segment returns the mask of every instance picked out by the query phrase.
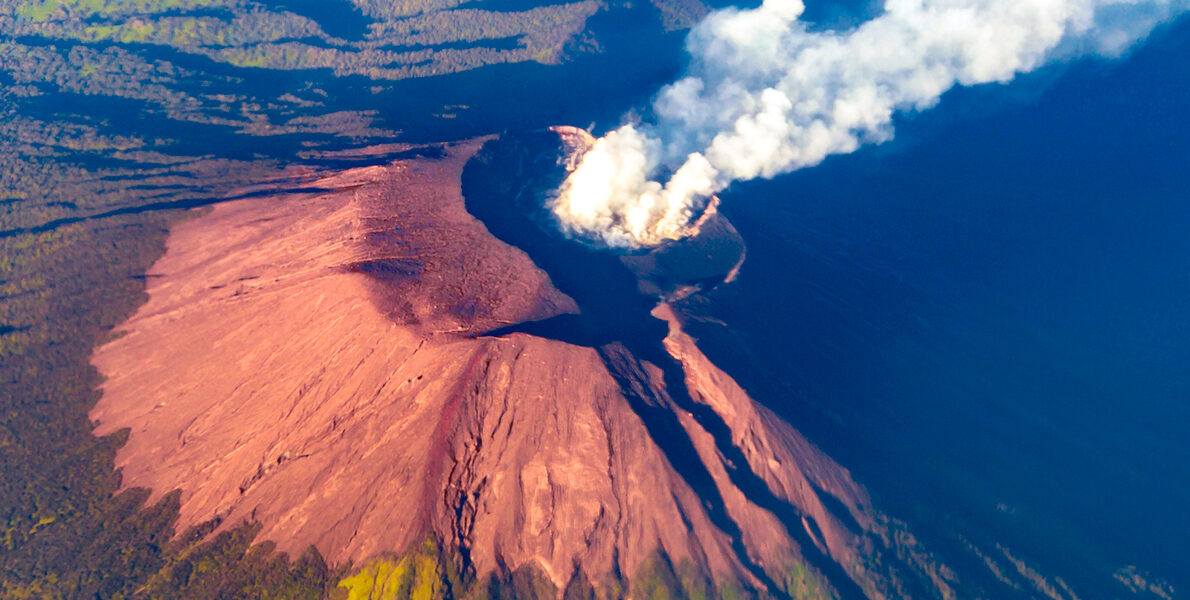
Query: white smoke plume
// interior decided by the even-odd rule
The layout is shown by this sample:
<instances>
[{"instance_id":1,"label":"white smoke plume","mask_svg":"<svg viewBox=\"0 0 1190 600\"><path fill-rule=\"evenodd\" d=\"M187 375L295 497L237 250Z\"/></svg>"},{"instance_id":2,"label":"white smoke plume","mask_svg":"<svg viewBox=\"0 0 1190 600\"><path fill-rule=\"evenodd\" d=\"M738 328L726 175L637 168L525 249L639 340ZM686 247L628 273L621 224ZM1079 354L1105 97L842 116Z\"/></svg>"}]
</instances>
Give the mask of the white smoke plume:
<instances>
[{"instance_id":1,"label":"white smoke plume","mask_svg":"<svg viewBox=\"0 0 1190 600\"><path fill-rule=\"evenodd\" d=\"M662 89L654 101L655 124L622 126L597 140L559 190L550 207L559 222L570 234L615 247L650 246L687 235L690 222L711 196L734 181L773 176L817 164L830 155L851 153L864 144L891 140L894 113L928 109L952 86L1004 82L1051 62L1082 54L1118 57L1158 26L1190 8L1190 0L886 0L882 14L848 31L813 31L800 19L805 7L800 0L765 0L757 9L719 9L695 27L686 41L692 59L686 77Z\"/></svg>"}]
</instances>

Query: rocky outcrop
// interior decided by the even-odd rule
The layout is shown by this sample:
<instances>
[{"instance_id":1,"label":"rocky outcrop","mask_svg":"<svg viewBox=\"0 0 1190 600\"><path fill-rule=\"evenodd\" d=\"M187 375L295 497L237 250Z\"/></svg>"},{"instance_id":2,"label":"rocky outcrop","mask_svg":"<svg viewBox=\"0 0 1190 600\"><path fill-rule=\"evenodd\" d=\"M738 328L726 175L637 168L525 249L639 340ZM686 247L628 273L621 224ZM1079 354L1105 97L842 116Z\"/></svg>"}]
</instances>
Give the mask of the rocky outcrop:
<instances>
[{"instance_id":1,"label":"rocky outcrop","mask_svg":"<svg viewBox=\"0 0 1190 600\"><path fill-rule=\"evenodd\" d=\"M897 591L918 567L886 564L873 544L890 544L885 525L851 476L748 395L702 354L664 303L655 313L671 325L665 345L682 377L619 346L587 347L521 333L481 335L503 327L579 310L524 253L495 239L465 210L459 189L459 173L480 142L446 146L444 155L349 171L316 182L325 192L226 201L173 228L165 255L148 274L149 300L92 359L107 381L92 414L98 435L131 430L116 459L126 487L148 487L156 497L181 489L180 528L218 519L223 529L250 519L261 524L260 537L295 555L313 544L329 562L360 564L373 557L401 553L431 536L459 556L460 566L477 578L527 569L542 573L560 594L577 575L605 593L632 593L633 579L662 561L685 581L701 578L713 589L796 596L864 595L877 598Z\"/></svg>"}]
</instances>

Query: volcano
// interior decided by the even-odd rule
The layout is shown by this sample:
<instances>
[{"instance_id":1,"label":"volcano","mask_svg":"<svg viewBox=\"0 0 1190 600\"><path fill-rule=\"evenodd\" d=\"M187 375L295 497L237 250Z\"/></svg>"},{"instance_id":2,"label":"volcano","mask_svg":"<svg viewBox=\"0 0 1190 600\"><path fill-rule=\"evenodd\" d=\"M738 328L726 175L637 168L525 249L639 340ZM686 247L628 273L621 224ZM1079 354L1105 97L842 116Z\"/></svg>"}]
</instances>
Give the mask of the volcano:
<instances>
[{"instance_id":1,"label":"volcano","mask_svg":"<svg viewBox=\"0 0 1190 600\"><path fill-rule=\"evenodd\" d=\"M91 359L106 379L92 415L98 436L127 429L129 438L116 457L124 486L149 488L155 499L180 489L180 530L205 525L217 533L250 521L259 525L259 537L294 555L312 546L332 565L380 579L414 577L402 569L378 569L433 543L445 567L417 575L437 597L461 597L516 578L534 583L518 593L543 597L713 597L872 598L949 597L953 580L900 525L881 514L848 473L711 363L682 326L691 317L673 302L730 282L745 257L745 243L713 205L700 220L697 236L645 252L619 254L569 241L551 226L543 201L560 180L585 132L563 129L441 145L441 153L337 173L311 184L322 192L243 198L198 211L171 229L167 252L148 273L148 300Z\"/></svg>"}]
</instances>

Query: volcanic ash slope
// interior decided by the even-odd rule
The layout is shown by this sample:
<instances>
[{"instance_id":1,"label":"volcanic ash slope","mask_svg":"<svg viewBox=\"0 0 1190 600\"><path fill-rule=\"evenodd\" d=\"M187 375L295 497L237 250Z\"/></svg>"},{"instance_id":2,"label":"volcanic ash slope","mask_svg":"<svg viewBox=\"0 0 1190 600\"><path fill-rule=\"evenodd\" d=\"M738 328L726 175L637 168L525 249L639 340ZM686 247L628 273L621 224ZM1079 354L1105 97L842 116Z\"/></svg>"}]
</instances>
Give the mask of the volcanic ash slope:
<instances>
[{"instance_id":1,"label":"volcanic ash slope","mask_svg":"<svg viewBox=\"0 0 1190 600\"><path fill-rule=\"evenodd\" d=\"M599 595L641 596L656 580L684 590L811 596L853 589L871 597L898 596L924 581L942 596L946 585L880 517L848 474L771 413L753 403L731 378L709 362L663 304L655 314L671 321L666 347L684 369L688 396L720 426L716 434L670 398L658 368L623 351L582 347L519 333L493 338L474 334L578 310L522 252L499 241L465 211L458 183L463 165L480 145L476 142L447 146L445 155L347 171L315 183L327 192L242 199L219 204L172 228L166 253L147 274L149 300L92 359L107 380L92 414L98 435L131 430L116 459L126 487L151 488L154 498L181 489L180 529L217 519L224 530L249 520L261 524L260 537L295 555L312 545L333 565L359 564L436 540L471 582L519 571L537 573L560 594L574 580L588 581ZM656 443L638 410L668 410L714 485L694 486ZM764 489L762 502L741 482L741 472ZM895 569L886 557L904 558Z\"/></svg>"}]
</instances>

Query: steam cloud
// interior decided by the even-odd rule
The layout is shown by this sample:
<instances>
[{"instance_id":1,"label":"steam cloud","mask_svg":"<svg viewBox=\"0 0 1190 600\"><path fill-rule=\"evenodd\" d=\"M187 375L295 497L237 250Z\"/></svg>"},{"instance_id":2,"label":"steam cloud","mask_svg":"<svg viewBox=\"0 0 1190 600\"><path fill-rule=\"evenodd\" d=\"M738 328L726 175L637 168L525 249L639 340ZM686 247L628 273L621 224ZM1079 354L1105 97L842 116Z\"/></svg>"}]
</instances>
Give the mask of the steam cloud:
<instances>
[{"instance_id":1,"label":"steam cloud","mask_svg":"<svg viewBox=\"0 0 1190 600\"><path fill-rule=\"evenodd\" d=\"M812 31L799 19L805 7L800 0L765 0L759 8L716 10L692 30L686 42L692 58L686 77L662 89L654 101L655 124L622 126L597 140L558 191L550 207L562 227L573 235L615 247L650 246L688 234L690 222L712 196L734 181L773 176L817 164L830 155L851 153L864 144L891 140L894 112L929 109L952 86L1008 81L1052 61L1083 54L1117 57L1157 27L1190 7L1190 0L886 0L883 14L846 32Z\"/></svg>"}]
</instances>

